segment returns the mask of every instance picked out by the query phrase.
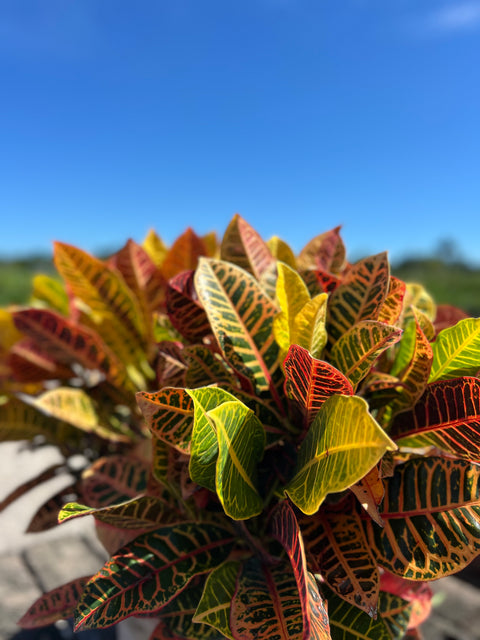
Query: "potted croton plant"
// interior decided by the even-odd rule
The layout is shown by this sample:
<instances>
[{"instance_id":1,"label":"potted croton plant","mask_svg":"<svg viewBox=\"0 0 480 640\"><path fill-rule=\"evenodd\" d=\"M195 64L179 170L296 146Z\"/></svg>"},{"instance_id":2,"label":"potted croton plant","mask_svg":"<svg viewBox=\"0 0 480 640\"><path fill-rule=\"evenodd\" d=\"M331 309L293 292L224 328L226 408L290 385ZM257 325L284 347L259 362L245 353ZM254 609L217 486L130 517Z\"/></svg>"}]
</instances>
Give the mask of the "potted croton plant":
<instances>
[{"instance_id":1,"label":"potted croton plant","mask_svg":"<svg viewBox=\"0 0 480 640\"><path fill-rule=\"evenodd\" d=\"M91 514L110 558L96 574L83 576L40 597L19 622L26 629L73 616L76 630L104 628L134 616L156 619L150 639L244 639L415 638L430 608L429 581L460 571L480 553L480 378L480 322L451 307L437 305L421 286L408 284L391 275L386 252L349 263L338 227L315 237L297 255L278 237L265 242L241 216L235 215L220 242L215 235L200 237L189 229L168 249L153 231L141 245L131 241L105 261L70 245L55 243L54 260L61 280L38 275L33 282L32 306L5 310L1 318L6 339L2 352L4 402L0 407L0 437L4 440L34 439L56 444L67 460L80 451L87 462L68 491L78 498L66 504L62 493L51 498L32 519L31 531Z\"/></svg>"}]
</instances>

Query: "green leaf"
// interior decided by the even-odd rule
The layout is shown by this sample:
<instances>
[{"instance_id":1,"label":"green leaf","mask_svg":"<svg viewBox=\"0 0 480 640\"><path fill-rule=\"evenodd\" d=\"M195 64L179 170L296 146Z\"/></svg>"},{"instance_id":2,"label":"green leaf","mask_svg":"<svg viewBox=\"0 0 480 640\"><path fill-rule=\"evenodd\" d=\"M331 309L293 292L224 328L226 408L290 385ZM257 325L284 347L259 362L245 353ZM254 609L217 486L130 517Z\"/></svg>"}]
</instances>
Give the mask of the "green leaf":
<instances>
[{"instance_id":1,"label":"green leaf","mask_svg":"<svg viewBox=\"0 0 480 640\"><path fill-rule=\"evenodd\" d=\"M396 446L369 413L367 403L358 396L335 395L327 399L311 426L300 448L294 477L286 488L286 492L292 500L305 514L310 515L316 512L328 493L343 491L359 480L375 465L385 452L395 450Z\"/></svg>"},{"instance_id":2,"label":"green leaf","mask_svg":"<svg viewBox=\"0 0 480 640\"><path fill-rule=\"evenodd\" d=\"M208 316L215 336L228 362L229 358L225 347L227 342L236 356L251 373L256 383L258 393L268 392L279 408L283 411L282 399L279 391L283 378L278 346L274 338L272 327L277 308L265 294L256 280L245 271L231 264L222 261L202 259L196 272L195 283L198 294Z\"/></svg>"},{"instance_id":3,"label":"green leaf","mask_svg":"<svg viewBox=\"0 0 480 640\"><path fill-rule=\"evenodd\" d=\"M98 508L124 502L137 496L146 490L150 467L148 462L131 454L127 455L113 454L97 459L84 473L82 479L82 497L93 507Z\"/></svg>"},{"instance_id":4,"label":"green leaf","mask_svg":"<svg viewBox=\"0 0 480 640\"><path fill-rule=\"evenodd\" d=\"M449 379L464 376L476 375L480 368L480 318L469 318L460 321L453 327L445 329L439 333L436 340L432 345L433 353L433 362L430 374L429 383L442 379Z\"/></svg>"},{"instance_id":5,"label":"green leaf","mask_svg":"<svg viewBox=\"0 0 480 640\"><path fill-rule=\"evenodd\" d=\"M416 580L433 580L459 571L480 553L480 477L478 465L464 461L433 457L423 457L412 459L396 467L393 476L385 478L385 496L380 512L385 528L380 528L369 519L364 522L369 543L378 563L390 572L403 577Z\"/></svg>"},{"instance_id":6,"label":"green leaf","mask_svg":"<svg viewBox=\"0 0 480 640\"><path fill-rule=\"evenodd\" d=\"M257 464L262 458L265 445L265 433L261 423L252 411L237 399L230 402L226 402L208 412L207 416L212 422L216 431L218 443L218 456L216 466L216 490L226 514L236 520L240 520L250 518L260 514L263 506L263 501L258 492L256 485L256 470Z\"/></svg>"},{"instance_id":7,"label":"green leaf","mask_svg":"<svg viewBox=\"0 0 480 640\"><path fill-rule=\"evenodd\" d=\"M287 560L273 565L261 564L257 558L252 558L242 563L241 571L237 581L237 589L232 603L231 626L234 638L241 638L245 640L270 640L274 638L278 640L304 640L302 609L296 581L293 576L290 564Z\"/></svg>"},{"instance_id":8,"label":"green leaf","mask_svg":"<svg viewBox=\"0 0 480 640\"><path fill-rule=\"evenodd\" d=\"M172 526L166 526L140 536L114 554L86 586L75 613L75 630L101 628L117 622L131 615L147 614L160 609L185 588L193 577L211 570L226 560L233 546L234 538L228 530L211 525L199 526L191 522Z\"/></svg>"},{"instance_id":9,"label":"green leaf","mask_svg":"<svg viewBox=\"0 0 480 640\"><path fill-rule=\"evenodd\" d=\"M230 609L233 596L235 592L236 580L240 565L238 561L227 561L222 564L209 573L207 578L202 596L194 615L193 621L199 623L205 623L220 631L225 637L234 639L230 627Z\"/></svg>"},{"instance_id":10,"label":"green leaf","mask_svg":"<svg viewBox=\"0 0 480 640\"><path fill-rule=\"evenodd\" d=\"M331 636L332 640L392 640L390 634L389 629L383 618L379 616L375 619L369 616L368 614L347 602L335 594L326 586L322 584L322 590L327 599L330 624Z\"/></svg>"},{"instance_id":11,"label":"green leaf","mask_svg":"<svg viewBox=\"0 0 480 640\"><path fill-rule=\"evenodd\" d=\"M44 274L38 274L33 277L32 284L32 298L34 303L40 302L47 305L50 309L54 309L65 316L69 314L69 302L67 294L63 285L58 278L49 276Z\"/></svg>"},{"instance_id":12,"label":"green leaf","mask_svg":"<svg viewBox=\"0 0 480 640\"><path fill-rule=\"evenodd\" d=\"M216 465L218 453L218 446L217 435L208 413L213 409L225 402L235 401L236 397L221 388L213 387L202 387L204 388L186 390L194 403L194 421L191 444L189 469L192 480L198 484L216 492Z\"/></svg>"},{"instance_id":13,"label":"green leaf","mask_svg":"<svg viewBox=\"0 0 480 640\"><path fill-rule=\"evenodd\" d=\"M399 341L402 334L402 330L379 322L366 320L359 322L350 329L336 342L331 351L330 362L343 373L350 381L354 387L365 377L380 354L392 345Z\"/></svg>"}]
</instances>

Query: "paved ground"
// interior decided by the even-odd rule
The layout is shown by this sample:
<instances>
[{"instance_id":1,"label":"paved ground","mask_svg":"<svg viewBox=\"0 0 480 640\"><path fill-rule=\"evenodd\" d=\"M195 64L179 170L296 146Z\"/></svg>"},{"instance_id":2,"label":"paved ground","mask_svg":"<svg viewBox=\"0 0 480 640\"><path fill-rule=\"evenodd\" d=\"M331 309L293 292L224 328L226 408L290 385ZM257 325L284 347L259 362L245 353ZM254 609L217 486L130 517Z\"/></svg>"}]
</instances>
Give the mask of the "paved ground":
<instances>
[{"instance_id":1,"label":"paved ground","mask_svg":"<svg viewBox=\"0 0 480 640\"><path fill-rule=\"evenodd\" d=\"M78 519L41 534L25 534L24 531L36 509L47 497L69 483L69 477L64 475L49 481L48 486L38 487L0 513L0 640L65 640L74 638L80 640L115 640L114 631L73 633L68 625L63 624L41 631L22 632L15 623L41 593L75 578L95 572L103 563L104 551L96 539L91 518ZM480 640L480 568L465 576L470 580L452 577L433 583L435 607L432 615L422 628L424 640ZM0 443L0 502L21 482L25 481L60 459L54 447L44 448L40 451L32 451L18 443Z\"/></svg>"}]
</instances>

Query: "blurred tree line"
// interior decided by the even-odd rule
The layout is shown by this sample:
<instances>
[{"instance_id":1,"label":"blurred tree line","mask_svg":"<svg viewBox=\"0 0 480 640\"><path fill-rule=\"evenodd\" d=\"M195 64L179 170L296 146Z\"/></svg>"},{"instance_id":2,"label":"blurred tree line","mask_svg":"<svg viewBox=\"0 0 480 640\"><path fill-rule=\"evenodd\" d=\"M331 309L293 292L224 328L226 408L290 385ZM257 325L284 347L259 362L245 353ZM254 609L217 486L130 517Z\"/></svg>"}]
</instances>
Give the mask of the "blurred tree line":
<instances>
[{"instance_id":1,"label":"blurred tree line","mask_svg":"<svg viewBox=\"0 0 480 640\"><path fill-rule=\"evenodd\" d=\"M480 268L469 265L462 257L455 243L444 239L430 257L408 257L392 266L392 274L407 282L416 282L422 284L433 297L436 303L450 304L459 307L473 317L480 317ZM32 277L39 272L52 275L56 273L51 259L43 256L33 256L27 258L7 260L0 260L0 306L27 304L30 296Z\"/></svg>"}]
</instances>

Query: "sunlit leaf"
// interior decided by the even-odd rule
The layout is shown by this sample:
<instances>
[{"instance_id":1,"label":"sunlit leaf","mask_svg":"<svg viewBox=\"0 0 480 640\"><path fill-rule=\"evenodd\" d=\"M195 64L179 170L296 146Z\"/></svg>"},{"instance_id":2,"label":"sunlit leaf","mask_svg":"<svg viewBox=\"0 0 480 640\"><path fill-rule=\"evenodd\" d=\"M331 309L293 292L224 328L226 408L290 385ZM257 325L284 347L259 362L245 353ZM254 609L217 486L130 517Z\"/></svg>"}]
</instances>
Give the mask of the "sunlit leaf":
<instances>
[{"instance_id":1,"label":"sunlit leaf","mask_svg":"<svg viewBox=\"0 0 480 640\"><path fill-rule=\"evenodd\" d=\"M275 317L273 326L276 340L280 347L282 352L286 353L289 347L294 341L293 336L295 332L295 319L297 315L310 300L310 295L301 277L295 270L283 263L279 262L277 266L278 272L278 276L276 288L276 296L280 309L280 313Z\"/></svg>"},{"instance_id":2,"label":"sunlit leaf","mask_svg":"<svg viewBox=\"0 0 480 640\"><path fill-rule=\"evenodd\" d=\"M382 477L378 465L377 465L360 480L350 488L363 508L369 515L379 526L383 526L383 522L379 513L379 507L383 499L385 491Z\"/></svg>"},{"instance_id":3,"label":"sunlit leaf","mask_svg":"<svg viewBox=\"0 0 480 640\"><path fill-rule=\"evenodd\" d=\"M386 451L396 450L396 446L369 413L367 404L362 398L355 396L334 395L326 400L311 426L300 448L294 477L285 490L292 500L305 514L310 515L316 512L328 493L337 492L347 489L361 478L376 464Z\"/></svg>"},{"instance_id":4,"label":"sunlit leaf","mask_svg":"<svg viewBox=\"0 0 480 640\"><path fill-rule=\"evenodd\" d=\"M393 423L390 436L400 445L413 448L436 447L462 458L480 463L480 382L479 378L465 377L460 379L438 381L428 385L424 393L413 409L398 414Z\"/></svg>"},{"instance_id":5,"label":"sunlit leaf","mask_svg":"<svg viewBox=\"0 0 480 640\"><path fill-rule=\"evenodd\" d=\"M403 310L404 301L406 289L406 284L401 280L393 276L390 276L389 289L384 302L379 312L378 321L391 325L395 325L398 320L399 320Z\"/></svg>"},{"instance_id":6,"label":"sunlit leaf","mask_svg":"<svg viewBox=\"0 0 480 640\"><path fill-rule=\"evenodd\" d=\"M267 241L267 245L272 255L275 259L287 264L289 266L294 269L296 269L296 259L294 254L290 246L283 240L277 236L274 236Z\"/></svg>"},{"instance_id":7,"label":"sunlit leaf","mask_svg":"<svg viewBox=\"0 0 480 640\"><path fill-rule=\"evenodd\" d=\"M330 364L324 361L313 358L307 350L297 345L291 345L284 364L286 378L285 385L285 392L290 402L295 414L299 416L301 432L305 432L310 425L327 398L334 394L353 395L353 388L347 378Z\"/></svg>"},{"instance_id":8,"label":"sunlit leaf","mask_svg":"<svg viewBox=\"0 0 480 640\"><path fill-rule=\"evenodd\" d=\"M330 356L331 363L343 373L350 381L353 386L357 385L366 375L381 353L400 340L402 333L400 329L375 321L366 320L357 323L341 336L332 348Z\"/></svg>"},{"instance_id":9,"label":"sunlit leaf","mask_svg":"<svg viewBox=\"0 0 480 640\"><path fill-rule=\"evenodd\" d=\"M214 492L216 491L216 465L218 453L218 444L217 435L208 413L223 403L237 400L234 396L223 389L212 387L186 390L194 402L194 423L191 444L191 454L189 468L191 477L196 483L209 489Z\"/></svg>"},{"instance_id":10,"label":"sunlit leaf","mask_svg":"<svg viewBox=\"0 0 480 640\"><path fill-rule=\"evenodd\" d=\"M259 280L274 260L272 255L268 246L261 237L239 214L235 214L224 234L221 245L220 252L220 256L222 260L228 261L249 272L258 280Z\"/></svg>"},{"instance_id":11,"label":"sunlit leaf","mask_svg":"<svg viewBox=\"0 0 480 640\"><path fill-rule=\"evenodd\" d=\"M150 229L147 234L142 244L144 248L157 267L161 266L163 262L168 251L167 247L163 241L153 229Z\"/></svg>"},{"instance_id":12,"label":"sunlit leaf","mask_svg":"<svg viewBox=\"0 0 480 640\"><path fill-rule=\"evenodd\" d=\"M412 459L396 467L393 477L384 478L385 496L380 513L384 523L384 528L379 527L369 519L364 521L369 543L378 563L387 570L399 576L417 580L431 580L456 572L466 565L480 553L480 477L477 464L436 457L422 457Z\"/></svg>"},{"instance_id":13,"label":"sunlit leaf","mask_svg":"<svg viewBox=\"0 0 480 640\"><path fill-rule=\"evenodd\" d=\"M307 349L313 357L320 358L327 342L327 334L325 325L327 308L327 293L321 293L314 297L305 304L295 318L294 329L292 336L292 343L297 344Z\"/></svg>"},{"instance_id":14,"label":"sunlit leaf","mask_svg":"<svg viewBox=\"0 0 480 640\"><path fill-rule=\"evenodd\" d=\"M39 302L60 313L66 316L69 312L69 302L67 294L63 285L57 277L53 277L45 274L36 274L32 280L32 301L38 306Z\"/></svg>"},{"instance_id":15,"label":"sunlit leaf","mask_svg":"<svg viewBox=\"0 0 480 640\"><path fill-rule=\"evenodd\" d=\"M216 464L216 488L217 494L227 515L236 520L247 519L260 514L263 506L263 501L258 492L256 485L256 466L263 456L265 441L265 434L261 423L251 410L238 400L224 402L215 408L208 411L207 416L212 423L216 432L218 444L218 456Z\"/></svg>"},{"instance_id":16,"label":"sunlit leaf","mask_svg":"<svg viewBox=\"0 0 480 640\"><path fill-rule=\"evenodd\" d=\"M227 262L202 259L196 272L195 283L198 294L208 316L214 333L228 360L225 348L227 342L237 357L253 375L259 393L268 391L280 409L283 404L278 390L283 377L278 348L272 331L273 319L278 311L270 299L265 295L255 279L245 271Z\"/></svg>"},{"instance_id":17,"label":"sunlit leaf","mask_svg":"<svg viewBox=\"0 0 480 640\"><path fill-rule=\"evenodd\" d=\"M147 392L139 392L136 397L140 409L149 428L155 436L183 453L189 453L194 411L193 400L184 388L170 388L164 387L159 391L151 393Z\"/></svg>"},{"instance_id":18,"label":"sunlit leaf","mask_svg":"<svg viewBox=\"0 0 480 640\"><path fill-rule=\"evenodd\" d=\"M442 379L449 379L464 376L476 375L480 368L480 318L469 318L460 321L453 327L441 331L432 345L433 355L433 362L430 374L429 383Z\"/></svg>"},{"instance_id":19,"label":"sunlit leaf","mask_svg":"<svg viewBox=\"0 0 480 640\"><path fill-rule=\"evenodd\" d=\"M345 264L345 247L340 236L340 226L314 237L300 252L298 259L298 266L299 270L318 269L329 271L335 274L340 272Z\"/></svg>"},{"instance_id":20,"label":"sunlit leaf","mask_svg":"<svg viewBox=\"0 0 480 640\"><path fill-rule=\"evenodd\" d=\"M345 332L357 323L364 320L377 320L386 298L389 286L389 265L386 253L382 253L360 260L346 272L342 282L331 295L329 303L329 313L327 323L327 330L329 337L329 344L333 345Z\"/></svg>"}]
</instances>

